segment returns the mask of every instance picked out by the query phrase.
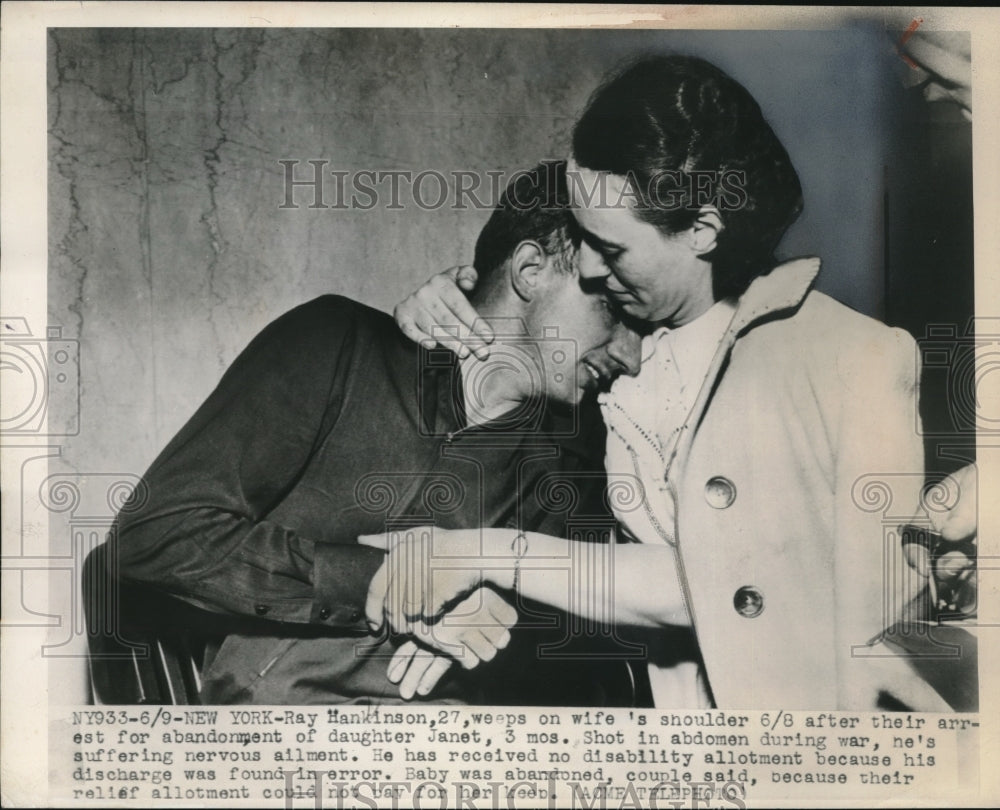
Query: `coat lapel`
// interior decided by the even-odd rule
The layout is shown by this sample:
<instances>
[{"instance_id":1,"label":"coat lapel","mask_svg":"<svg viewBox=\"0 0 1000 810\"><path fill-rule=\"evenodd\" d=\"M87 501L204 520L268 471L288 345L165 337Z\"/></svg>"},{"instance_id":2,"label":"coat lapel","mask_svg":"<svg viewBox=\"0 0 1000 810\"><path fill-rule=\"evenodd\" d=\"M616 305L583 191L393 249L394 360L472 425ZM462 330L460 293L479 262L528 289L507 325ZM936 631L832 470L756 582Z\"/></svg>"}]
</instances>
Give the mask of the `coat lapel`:
<instances>
[{"instance_id":1,"label":"coat lapel","mask_svg":"<svg viewBox=\"0 0 1000 810\"><path fill-rule=\"evenodd\" d=\"M701 388L667 459L665 474L668 479L679 476L690 449L694 434L703 417L714 390L737 339L748 330L764 321L785 315L798 308L809 291L820 269L820 258L801 258L775 267L769 274L756 278L740 298L732 318L714 355Z\"/></svg>"}]
</instances>

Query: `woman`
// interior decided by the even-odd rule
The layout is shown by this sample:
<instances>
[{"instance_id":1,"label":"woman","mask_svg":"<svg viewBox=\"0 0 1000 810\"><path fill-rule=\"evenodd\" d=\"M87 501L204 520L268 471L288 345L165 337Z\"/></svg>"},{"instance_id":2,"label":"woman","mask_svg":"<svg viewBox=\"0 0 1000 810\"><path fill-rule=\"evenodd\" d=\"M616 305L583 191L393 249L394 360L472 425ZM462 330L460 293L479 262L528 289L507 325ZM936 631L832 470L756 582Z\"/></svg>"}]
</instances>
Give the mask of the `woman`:
<instances>
[{"instance_id":1,"label":"woman","mask_svg":"<svg viewBox=\"0 0 1000 810\"><path fill-rule=\"evenodd\" d=\"M628 316L650 323L638 376L618 379L600 403L608 431L606 462L610 481L635 476L645 495L615 509L626 539L639 542L607 547L606 577L585 575L569 541L510 530L433 532L433 548L420 532L391 549L385 576L405 591L385 614L396 629L440 614L449 601L486 583L593 618L661 630L662 644L650 646L650 679L656 706L867 710L903 704L947 711L946 703L874 643L908 598L891 518L903 522L918 509L923 461L916 404L915 349L912 339L811 290L820 261L807 258L775 267L773 250L801 208L801 187L789 157L748 91L700 58L669 56L639 60L597 90L573 131L571 195L580 236L580 276L603 280L608 293ZM397 308L399 325L414 339L430 339L433 324L475 323L475 314L444 275ZM433 578L405 576L415 559ZM489 570L478 570L467 561L489 556ZM683 643L685 628L697 645ZM891 507L875 498L888 492ZM366 540L386 547L385 537Z\"/></svg>"}]
</instances>

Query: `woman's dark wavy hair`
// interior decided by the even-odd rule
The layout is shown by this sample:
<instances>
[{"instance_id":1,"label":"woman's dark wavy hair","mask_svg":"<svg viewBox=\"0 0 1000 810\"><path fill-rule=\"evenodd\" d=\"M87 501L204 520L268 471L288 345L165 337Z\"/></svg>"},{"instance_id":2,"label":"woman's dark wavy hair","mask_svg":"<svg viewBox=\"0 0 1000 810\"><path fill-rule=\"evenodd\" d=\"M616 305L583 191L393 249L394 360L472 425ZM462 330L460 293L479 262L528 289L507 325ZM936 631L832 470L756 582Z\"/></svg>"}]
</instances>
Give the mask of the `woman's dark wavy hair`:
<instances>
[{"instance_id":1,"label":"woman's dark wavy hair","mask_svg":"<svg viewBox=\"0 0 1000 810\"><path fill-rule=\"evenodd\" d=\"M717 205L723 224L715 251L705 257L713 263L713 285L716 298L742 294L754 277L768 273L775 263L773 250L802 209L801 185L788 155L749 92L717 67L699 58L673 55L642 58L610 77L594 93L573 132L573 156L582 167L633 178L639 199L637 215L667 233L678 233L694 224L703 200L718 200L721 193L734 205ZM698 179L702 193L695 197L692 173L707 172ZM669 195L662 192L664 181L669 181Z\"/></svg>"}]
</instances>

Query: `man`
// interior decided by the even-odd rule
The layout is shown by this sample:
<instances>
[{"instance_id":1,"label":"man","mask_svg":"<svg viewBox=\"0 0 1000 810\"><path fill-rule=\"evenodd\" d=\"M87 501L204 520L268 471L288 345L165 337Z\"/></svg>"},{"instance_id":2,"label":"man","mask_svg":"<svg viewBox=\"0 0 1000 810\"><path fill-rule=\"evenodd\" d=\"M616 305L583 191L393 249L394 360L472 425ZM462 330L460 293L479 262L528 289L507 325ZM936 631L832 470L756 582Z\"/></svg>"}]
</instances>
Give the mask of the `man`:
<instances>
[{"instance_id":1,"label":"man","mask_svg":"<svg viewBox=\"0 0 1000 810\"><path fill-rule=\"evenodd\" d=\"M467 671L506 645L515 614L496 592L484 588L454 608L455 622L423 629L419 641L449 654L398 689L385 670L403 638L373 634L365 620L365 596L385 554L357 544L357 535L437 520L443 526L508 526L560 532L563 517L545 512L535 488L548 475L582 473L599 494L602 435L590 436L580 400L619 372L637 370L638 338L619 326L603 294L585 291L575 268L563 165L547 164L513 180L476 242L476 264L484 278L476 303L499 335L490 362L454 361L449 353L423 353L401 335L389 316L347 299L326 295L284 314L256 337L226 373L214 392L154 462L144 478L143 492L118 515L109 556L125 581L149 585L233 623L219 644L209 645L202 675L203 702L288 704L388 701L430 691L455 657ZM452 666L432 697L451 702L494 702L505 695ZM576 663L561 673L585 687L591 676ZM533 703L512 678L492 676L515 689L509 700ZM516 661L523 683L530 684L528 660ZM573 702L572 682L557 693Z\"/></svg>"}]
</instances>

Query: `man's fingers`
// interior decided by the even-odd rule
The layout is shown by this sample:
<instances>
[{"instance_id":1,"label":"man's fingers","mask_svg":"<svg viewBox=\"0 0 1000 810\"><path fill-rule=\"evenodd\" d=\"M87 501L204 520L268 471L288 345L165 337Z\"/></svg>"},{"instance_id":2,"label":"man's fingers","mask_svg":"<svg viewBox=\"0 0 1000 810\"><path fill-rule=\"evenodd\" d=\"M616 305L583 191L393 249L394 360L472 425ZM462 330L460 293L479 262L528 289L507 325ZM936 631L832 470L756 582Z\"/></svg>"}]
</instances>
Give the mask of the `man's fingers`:
<instances>
[{"instance_id":1,"label":"man's fingers","mask_svg":"<svg viewBox=\"0 0 1000 810\"><path fill-rule=\"evenodd\" d=\"M977 467L971 464L944 478L939 486L951 506L942 512L930 506L927 511L933 528L946 540L954 542L961 541L974 536L977 532Z\"/></svg>"},{"instance_id":2,"label":"man's fingers","mask_svg":"<svg viewBox=\"0 0 1000 810\"><path fill-rule=\"evenodd\" d=\"M444 656L434 656L433 660L424 673L420 680L417 691L420 695L425 696L429 694L450 668L452 664L452 660Z\"/></svg>"},{"instance_id":3,"label":"man's fingers","mask_svg":"<svg viewBox=\"0 0 1000 810\"><path fill-rule=\"evenodd\" d=\"M405 660L406 670L400 669L398 673L400 682L399 689L401 697L406 700L412 699L416 693L424 697L432 691L440 680L448 671L452 664L452 660L446 656L438 655L430 651L421 649L411 642L406 643L412 646L412 652L407 655Z\"/></svg>"},{"instance_id":4,"label":"man's fingers","mask_svg":"<svg viewBox=\"0 0 1000 810\"><path fill-rule=\"evenodd\" d=\"M388 583L384 612L395 632L409 634L412 630L412 624L433 613L428 612L430 581L430 562L428 558L432 527L419 527L408 531L395 542L388 556Z\"/></svg>"},{"instance_id":5,"label":"man's fingers","mask_svg":"<svg viewBox=\"0 0 1000 810\"><path fill-rule=\"evenodd\" d=\"M432 664L435 656L429 650L418 649L411 658L408 668L399 685L400 696L406 700L410 700L416 693L422 679Z\"/></svg>"},{"instance_id":6,"label":"man's fingers","mask_svg":"<svg viewBox=\"0 0 1000 810\"><path fill-rule=\"evenodd\" d=\"M405 641L394 654L387 669L387 676L391 683L399 683L403 678L408 669L413 658L420 649L413 641Z\"/></svg>"},{"instance_id":7,"label":"man's fingers","mask_svg":"<svg viewBox=\"0 0 1000 810\"><path fill-rule=\"evenodd\" d=\"M930 574L930 553L926 547L917 543L908 543L903 546L903 552L909 566L917 572L921 577L928 577Z\"/></svg>"}]
</instances>

